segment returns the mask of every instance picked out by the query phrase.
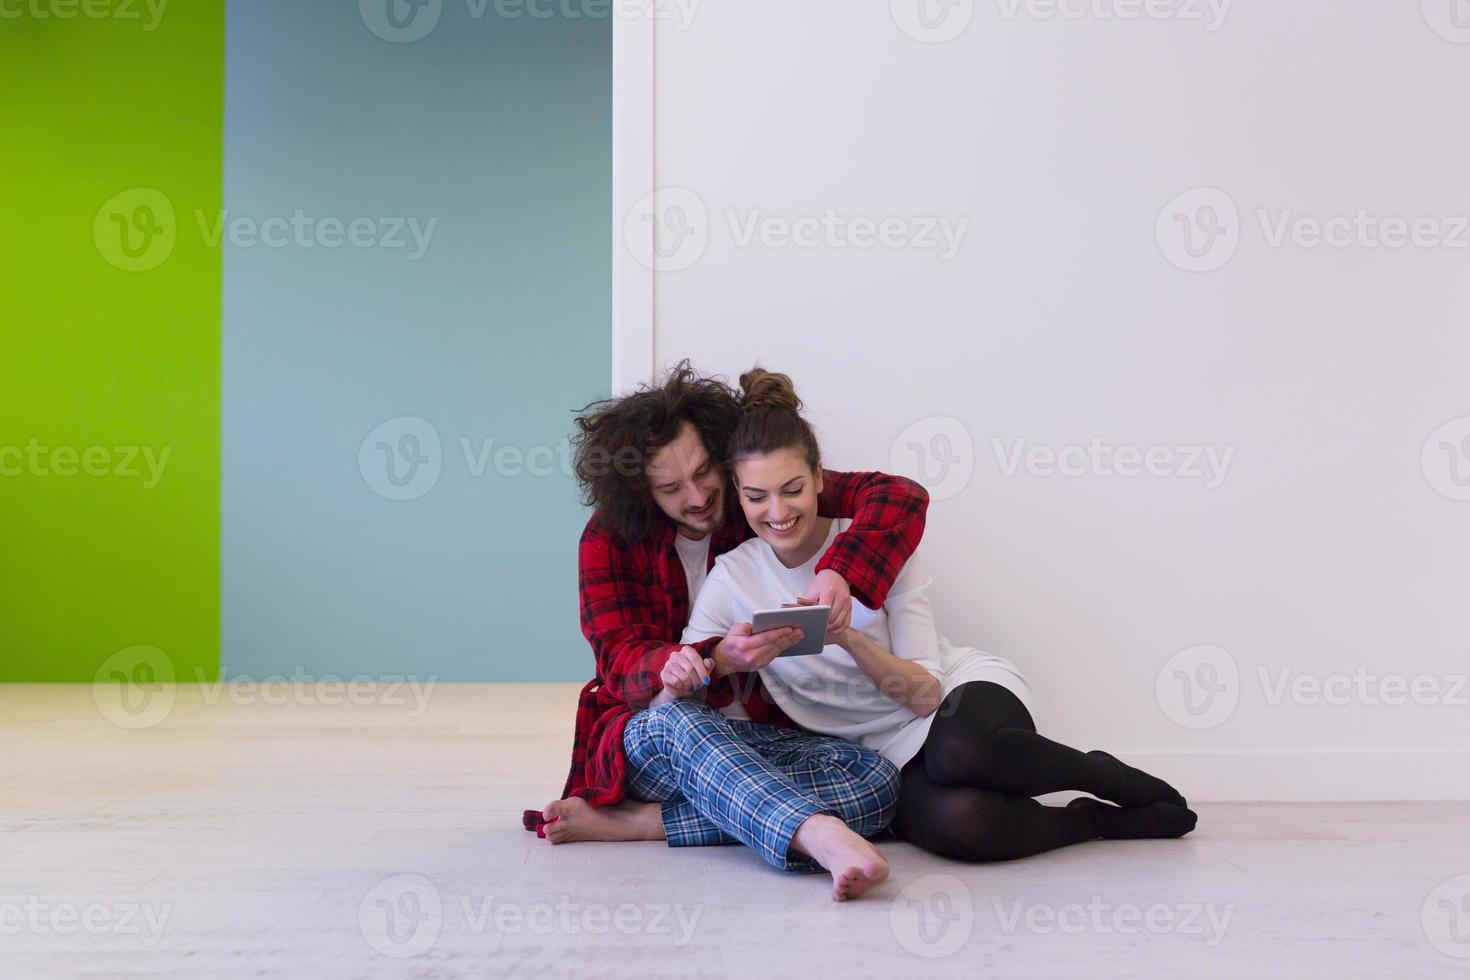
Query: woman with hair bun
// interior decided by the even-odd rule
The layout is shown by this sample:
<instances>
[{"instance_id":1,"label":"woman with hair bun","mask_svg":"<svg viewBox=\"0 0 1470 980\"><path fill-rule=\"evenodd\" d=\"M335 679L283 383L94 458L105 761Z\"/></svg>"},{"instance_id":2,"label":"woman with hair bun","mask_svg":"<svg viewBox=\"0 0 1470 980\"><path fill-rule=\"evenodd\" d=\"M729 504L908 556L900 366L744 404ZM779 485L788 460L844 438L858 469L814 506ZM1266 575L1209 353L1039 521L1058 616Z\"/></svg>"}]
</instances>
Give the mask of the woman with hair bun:
<instances>
[{"instance_id":1,"label":"woman with hair bun","mask_svg":"<svg viewBox=\"0 0 1470 980\"><path fill-rule=\"evenodd\" d=\"M934 854L968 861L1018 858L1098 838L1174 838L1192 831L1197 817L1173 786L1102 751L1082 752L1039 735L1033 720L1034 698L1018 668L998 657L951 644L937 632L928 596L932 580L916 556L905 563L881 608L869 609L854 600L849 625L829 631L821 655L776 658L758 672L769 693L790 718L810 730L844 737L880 753L902 771L895 834ZM848 522L818 515L817 498L823 487L818 444L788 376L756 368L741 376L742 414L729 440L728 457L739 502L756 537L719 557L698 597L682 640L687 644L728 633L759 610L788 604L811 577L811 567ZM1033 797L1066 789L1093 794L1064 806L1045 806ZM694 679L666 687L666 696L700 696Z\"/></svg>"}]
</instances>

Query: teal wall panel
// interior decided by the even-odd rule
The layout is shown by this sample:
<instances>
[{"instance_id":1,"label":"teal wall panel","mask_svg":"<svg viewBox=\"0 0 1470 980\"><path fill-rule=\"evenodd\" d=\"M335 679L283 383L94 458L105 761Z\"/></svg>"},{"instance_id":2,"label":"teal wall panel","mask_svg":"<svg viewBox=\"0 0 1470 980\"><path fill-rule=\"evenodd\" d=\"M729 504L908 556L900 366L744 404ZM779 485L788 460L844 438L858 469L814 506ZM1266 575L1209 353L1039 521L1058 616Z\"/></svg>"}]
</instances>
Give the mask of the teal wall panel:
<instances>
[{"instance_id":1,"label":"teal wall panel","mask_svg":"<svg viewBox=\"0 0 1470 980\"><path fill-rule=\"evenodd\" d=\"M229 4L223 213L199 218L193 233L219 240L223 256L222 675L407 675L454 680L569 680L590 676L590 655L577 627L575 545L586 516L565 463L573 409L607 391L610 368L610 22L590 17L498 18L495 5L242 1Z\"/></svg>"}]
</instances>

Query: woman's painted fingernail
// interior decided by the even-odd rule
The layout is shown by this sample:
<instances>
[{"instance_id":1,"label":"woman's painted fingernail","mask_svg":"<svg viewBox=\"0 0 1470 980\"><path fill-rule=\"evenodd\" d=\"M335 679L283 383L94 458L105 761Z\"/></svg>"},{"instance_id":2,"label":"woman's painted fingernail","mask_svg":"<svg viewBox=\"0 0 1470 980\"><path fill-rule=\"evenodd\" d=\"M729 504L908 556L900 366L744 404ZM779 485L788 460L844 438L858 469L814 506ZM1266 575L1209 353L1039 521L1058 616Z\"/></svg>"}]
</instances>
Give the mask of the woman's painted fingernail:
<instances>
[{"instance_id":1,"label":"woman's painted fingernail","mask_svg":"<svg viewBox=\"0 0 1470 980\"><path fill-rule=\"evenodd\" d=\"M703 685L707 687L710 683L710 679L707 677L703 677Z\"/></svg>"}]
</instances>

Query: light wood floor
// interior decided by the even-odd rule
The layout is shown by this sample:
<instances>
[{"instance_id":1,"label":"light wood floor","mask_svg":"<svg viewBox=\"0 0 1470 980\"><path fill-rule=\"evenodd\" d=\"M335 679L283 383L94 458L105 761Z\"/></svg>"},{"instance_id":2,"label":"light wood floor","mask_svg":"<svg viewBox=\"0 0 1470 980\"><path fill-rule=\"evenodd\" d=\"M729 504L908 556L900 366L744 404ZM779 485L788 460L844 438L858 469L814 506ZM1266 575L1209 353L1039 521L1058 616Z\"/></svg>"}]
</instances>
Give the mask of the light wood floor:
<instances>
[{"instance_id":1,"label":"light wood floor","mask_svg":"<svg viewBox=\"0 0 1470 980\"><path fill-rule=\"evenodd\" d=\"M551 845L520 829L521 810L554 797L565 774L575 685L464 685L436 687L420 711L407 690L378 692L388 704L246 704L181 685L169 711L129 715L90 686L0 685L0 977L37 977L719 977L976 976L1463 977L1470 973L1470 804L1200 805L1201 827L1181 842L1096 842L1009 864L960 866L887 842L892 880L859 903L832 904L824 877L781 875L742 848L670 849L657 843ZM130 731L108 719L158 723Z\"/></svg>"}]
</instances>

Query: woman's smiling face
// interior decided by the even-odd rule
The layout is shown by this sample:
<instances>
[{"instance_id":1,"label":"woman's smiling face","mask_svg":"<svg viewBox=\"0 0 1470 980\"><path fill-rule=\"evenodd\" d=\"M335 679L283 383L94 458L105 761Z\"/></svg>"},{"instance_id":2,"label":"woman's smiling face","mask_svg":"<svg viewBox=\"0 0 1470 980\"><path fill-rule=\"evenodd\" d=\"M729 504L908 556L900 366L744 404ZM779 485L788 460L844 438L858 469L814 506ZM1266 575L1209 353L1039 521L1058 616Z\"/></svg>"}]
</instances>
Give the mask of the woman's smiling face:
<instances>
[{"instance_id":1,"label":"woman's smiling face","mask_svg":"<svg viewBox=\"0 0 1470 980\"><path fill-rule=\"evenodd\" d=\"M747 521L758 536L767 543L782 557L800 555L818 525L817 499L822 489L820 467L814 472L801 453L793 449L781 449L771 453L743 458L735 464L734 473L738 496Z\"/></svg>"}]
</instances>

